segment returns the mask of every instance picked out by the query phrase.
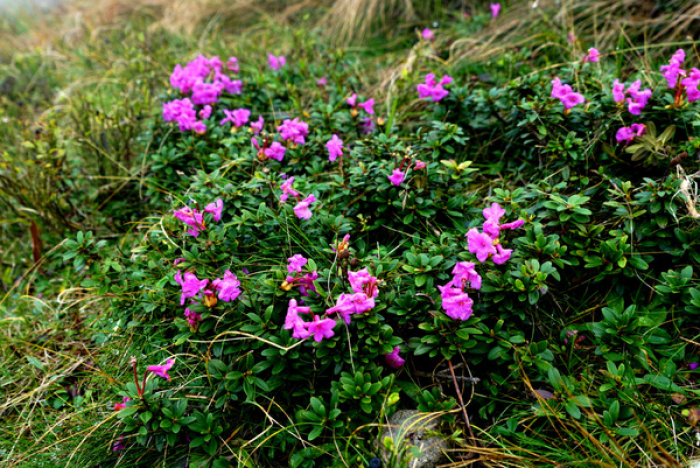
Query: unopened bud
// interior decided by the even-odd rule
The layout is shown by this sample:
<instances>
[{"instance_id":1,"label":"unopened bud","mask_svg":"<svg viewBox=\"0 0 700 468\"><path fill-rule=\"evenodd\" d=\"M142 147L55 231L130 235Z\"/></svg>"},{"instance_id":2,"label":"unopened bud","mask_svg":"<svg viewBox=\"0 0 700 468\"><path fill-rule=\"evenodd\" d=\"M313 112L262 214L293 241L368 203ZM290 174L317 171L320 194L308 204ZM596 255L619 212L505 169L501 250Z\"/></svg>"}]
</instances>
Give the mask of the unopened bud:
<instances>
[{"instance_id":1,"label":"unopened bud","mask_svg":"<svg viewBox=\"0 0 700 468\"><path fill-rule=\"evenodd\" d=\"M204 305L208 307L208 308L212 308L215 307L218 301L217 297L213 294L206 294L205 292L204 299Z\"/></svg>"}]
</instances>

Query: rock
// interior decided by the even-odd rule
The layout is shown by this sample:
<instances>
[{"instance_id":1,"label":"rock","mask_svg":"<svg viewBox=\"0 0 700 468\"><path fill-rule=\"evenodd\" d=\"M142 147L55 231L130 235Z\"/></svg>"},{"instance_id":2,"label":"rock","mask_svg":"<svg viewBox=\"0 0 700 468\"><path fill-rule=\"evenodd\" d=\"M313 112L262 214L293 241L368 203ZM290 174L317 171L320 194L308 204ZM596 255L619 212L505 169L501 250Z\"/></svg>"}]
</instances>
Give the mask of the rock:
<instances>
[{"instance_id":1,"label":"rock","mask_svg":"<svg viewBox=\"0 0 700 468\"><path fill-rule=\"evenodd\" d=\"M407 468L434 468L444 456L443 450L448 448L447 442L441 437L435 434L439 425L441 413L424 413L414 410L399 410L391 418L388 425L381 434L379 442L384 466L388 467L398 465L397 460L406 457L411 457ZM413 458L411 445L421 452L419 457ZM387 436L394 441L388 449L384 442Z\"/></svg>"}]
</instances>

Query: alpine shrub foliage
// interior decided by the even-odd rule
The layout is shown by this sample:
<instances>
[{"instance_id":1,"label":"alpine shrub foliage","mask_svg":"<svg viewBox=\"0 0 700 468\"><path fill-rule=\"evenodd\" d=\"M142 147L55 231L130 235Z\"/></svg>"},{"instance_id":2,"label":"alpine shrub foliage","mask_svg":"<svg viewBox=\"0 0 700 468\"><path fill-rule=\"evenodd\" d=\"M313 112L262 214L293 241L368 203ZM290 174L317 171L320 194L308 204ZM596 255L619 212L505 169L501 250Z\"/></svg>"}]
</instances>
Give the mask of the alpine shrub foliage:
<instances>
[{"instance_id":1,"label":"alpine shrub foliage","mask_svg":"<svg viewBox=\"0 0 700 468\"><path fill-rule=\"evenodd\" d=\"M403 76L391 101L363 94L351 59L321 50L319 62L272 56L238 60L200 57L173 72L172 89L163 92L164 118L155 127L149 193L153 208L163 214L142 221L137 244L101 261L76 264L88 285L114 297L109 331L133 334L135 347L124 359L123 384L116 386L115 456L184 458L192 466L314 466L368 464L384 444L379 427L400 407L440 412L453 442L467 441L449 368L476 390L467 408L478 436L483 430L517 441L528 433L554 434L551 418L577 421L604 444L615 437L634 456L642 456L631 440L643 432L641 414L667 411L673 394L684 394L684 403L668 409L679 422L681 453L692 444L685 415L698 400L685 386L697 377L700 287L696 278L698 230L694 194L698 142L692 136L700 121L689 82L663 80L657 69L616 71L611 59L593 53L556 71L532 72L527 50L502 57L492 68L518 69L519 77L482 83L467 70L436 80L450 70L424 70ZM88 235L69 246L68 258L93 259L100 254ZM632 88L612 93L615 78ZM651 95L632 83L642 78Z\"/></svg>"}]
</instances>

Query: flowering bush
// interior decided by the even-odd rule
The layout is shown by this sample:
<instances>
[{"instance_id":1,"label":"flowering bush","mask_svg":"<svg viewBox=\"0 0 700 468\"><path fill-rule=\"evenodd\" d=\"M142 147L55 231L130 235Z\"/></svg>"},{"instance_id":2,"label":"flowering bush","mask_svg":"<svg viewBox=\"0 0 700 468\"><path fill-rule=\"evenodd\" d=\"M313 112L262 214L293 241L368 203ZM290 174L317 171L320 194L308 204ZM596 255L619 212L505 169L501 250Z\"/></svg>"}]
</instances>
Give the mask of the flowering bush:
<instances>
[{"instance_id":1,"label":"flowering bush","mask_svg":"<svg viewBox=\"0 0 700 468\"><path fill-rule=\"evenodd\" d=\"M693 102L694 72L684 75L679 52L662 71L669 85L612 78L599 51L591 48L585 58L557 70L557 77L541 72L489 85L418 71L404 83L402 102L418 115L401 123L380 96L357 95L349 63L335 56L332 67L303 69L293 58L265 57L231 60L225 69L218 59L202 57L173 71L171 82L182 94L164 105L148 194L165 206L164 189L181 198L135 244L120 276L95 275L92 285L114 293L116 327L142 328L156 354L133 362L134 381L115 387L120 452L139 445L187 454L191 466L226 466L229 455L267 465L333 464L336 442L344 439L354 455L369 459L379 435L374 428L399 407L435 411L454 410L462 393L442 387L458 382L458 377L442 378L456 366L480 379L471 416L485 426L503 414L528 414L543 428L547 417L572 418L605 436L615 430L635 436L641 431L632 411L640 382L656 389L680 390L677 371L685 361L686 346L674 344L682 323L667 320L668 312L698 299L691 272L674 277L671 261L697 262L695 220L682 214L691 201L686 181L667 170L680 155L699 148L687 127L677 124L657 136L656 128L694 120ZM488 427L492 433L517 438L517 418ZM582 414L599 410L609 415L595 430ZM92 254L91 246L74 242L69 258ZM524 394L523 380L547 393ZM574 356L580 370L561 375ZM424 34L419 45L428 47L435 37ZM651 300L639 292L642 284L651 287ZM229 84L226 72L236 73L238 85ZM242 441L260 437L253 450ZM455 414L444 414L444 421L455 423Z\"/></svg>"}]
</instances>

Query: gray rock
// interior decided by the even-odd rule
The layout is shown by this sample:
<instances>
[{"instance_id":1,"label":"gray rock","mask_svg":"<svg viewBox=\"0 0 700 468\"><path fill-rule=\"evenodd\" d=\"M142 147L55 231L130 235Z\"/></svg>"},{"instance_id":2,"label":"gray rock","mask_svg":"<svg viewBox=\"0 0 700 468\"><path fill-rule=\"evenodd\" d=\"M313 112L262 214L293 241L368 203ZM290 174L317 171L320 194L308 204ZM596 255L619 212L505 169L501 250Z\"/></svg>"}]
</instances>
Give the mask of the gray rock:
<instances>
[{"instance_id":1,"label":"gray rock","mask_svg":"<svg viewBox=\"0 0 700 468\"><path fill-rule=\"evenodd\" d=\"M414 410L399 410L392 417L380 437L379 443L381 450L383 464L384 468L391 468L401 466L408 466L408 468L433 468L440 462L444 455L443 450L448 448L446 441L437 433L441 413L424 413ZM393 447L386 448L384 441L389 436L393 441ZM416 449L420 452L420 456L414 458L412 454Z\"/></svg>"}]
</instances>

